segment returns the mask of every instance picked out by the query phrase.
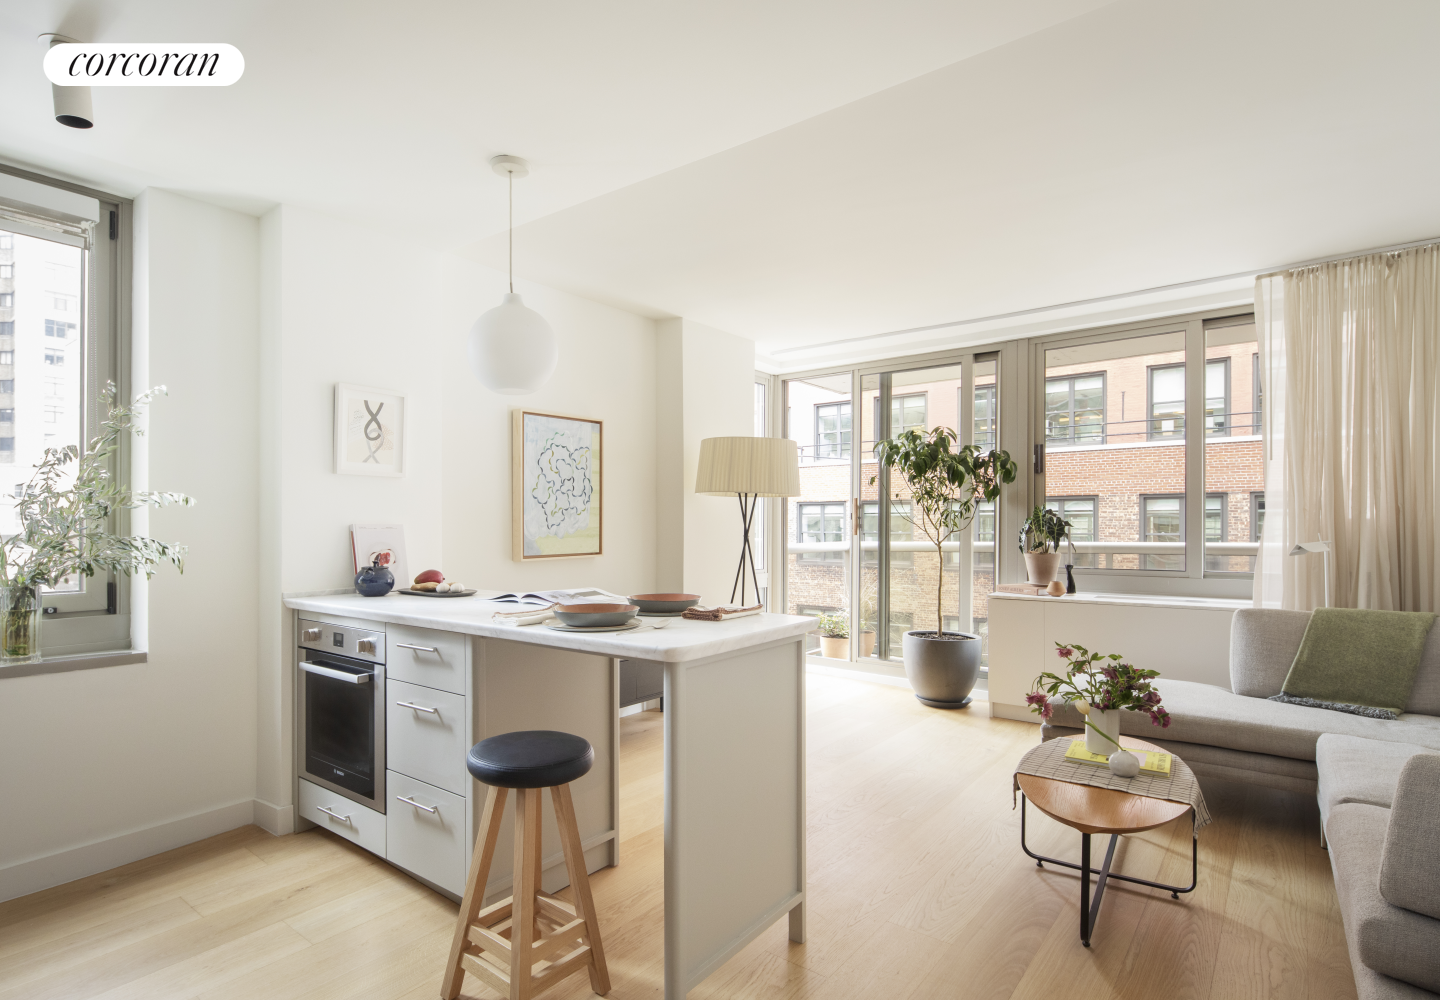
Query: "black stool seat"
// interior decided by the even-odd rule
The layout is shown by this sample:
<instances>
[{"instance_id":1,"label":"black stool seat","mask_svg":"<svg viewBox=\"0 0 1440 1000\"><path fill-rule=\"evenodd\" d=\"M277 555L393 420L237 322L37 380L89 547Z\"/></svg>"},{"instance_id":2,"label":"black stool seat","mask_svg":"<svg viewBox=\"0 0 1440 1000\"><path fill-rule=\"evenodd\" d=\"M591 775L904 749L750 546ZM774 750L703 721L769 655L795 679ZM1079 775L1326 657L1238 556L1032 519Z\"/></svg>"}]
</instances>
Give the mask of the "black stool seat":
<instances>
[{"instance_id":1,"label":"black stool seat","mask_svg":"<svg viewBox=\"0 0 1440 1000\"><path fill-rule=\"evenodd\" d=\"M511 789L552 787L567 784L585 775L593 766L594 752L589 742L581 737L557 731L518 731L499 735L483 740L471 748L467 756L467 768L473 777L484 784Z\"/></svg>"}]
</instances>

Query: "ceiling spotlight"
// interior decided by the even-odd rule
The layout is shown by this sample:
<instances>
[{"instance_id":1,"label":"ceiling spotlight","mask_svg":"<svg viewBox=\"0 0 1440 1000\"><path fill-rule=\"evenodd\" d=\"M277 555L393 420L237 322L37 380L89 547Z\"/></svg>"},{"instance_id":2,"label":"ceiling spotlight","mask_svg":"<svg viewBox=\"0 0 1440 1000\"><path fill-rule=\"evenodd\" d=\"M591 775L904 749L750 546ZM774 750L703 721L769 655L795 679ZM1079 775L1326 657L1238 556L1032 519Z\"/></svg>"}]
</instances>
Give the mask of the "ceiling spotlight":
<instances>
[{"instance_id":1,"label":"ceiling spotlight","mask_svg":"<svg viewBox=\"0 0 1440 1000\"><path fill-rule=\"evenodd\" d=\"M92 128L94 123L92 105L91 88L87 86L61 86L52 84L52 92L54 111L56 121L71 128L84 129ZM55 33L43 33L37 37L48 48L64 43L78 43L77 39Z\"/></svg>"}]
</instances>

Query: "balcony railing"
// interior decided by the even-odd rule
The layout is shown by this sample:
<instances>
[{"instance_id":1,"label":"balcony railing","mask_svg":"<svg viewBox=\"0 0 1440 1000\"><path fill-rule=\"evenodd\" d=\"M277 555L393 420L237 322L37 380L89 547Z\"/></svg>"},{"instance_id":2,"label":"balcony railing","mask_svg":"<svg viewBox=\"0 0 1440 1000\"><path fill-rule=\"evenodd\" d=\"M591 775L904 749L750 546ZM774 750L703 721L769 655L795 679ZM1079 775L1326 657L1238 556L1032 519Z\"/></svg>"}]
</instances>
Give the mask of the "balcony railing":
<instances>
[{"instance_id":1,"label":"balcony railing","mask_svg":"<svg viewBox=\"0 0 1440 1000\"><path fill-rule=\"evenodd\" d=\"M1184 554L1186 550L1185 542L1093 541L1074 542L1076 554L1110 554L1114 555L1137 554L1162 555ZM1205 542L1205 555L1230 556L1253 556L1258 554L1259 542ZM848 552L851 547L850 541L816 543L791 541L787 545L787 552L793 554L810 554ZM932 552L936 547L928 541L891 541L891 552ZM973 552L992 552L996 549L994 541L975 541L971 546ZM879 541L864 540L859 543L862 551L878 551ZM959 552L960 542L950 541L942 545L942 552Z\"/></svg>"},{"instance_id":2,"label":"balcony railing","mask_svg":"<svg viewBox=\"0 0 1440 1000\"><path fill-rule=\"evenodd\" d=\"M1048 447L1093 446L1159 441L1171 441L1182 445L1184 438L1184 416L1165 416L1130 420L1078 424L1057 428L1047 416L1046 443ZM1206 439L1259 435L1261 411L1219 411L1205 414Z\"/></svg>"}]
</instances>

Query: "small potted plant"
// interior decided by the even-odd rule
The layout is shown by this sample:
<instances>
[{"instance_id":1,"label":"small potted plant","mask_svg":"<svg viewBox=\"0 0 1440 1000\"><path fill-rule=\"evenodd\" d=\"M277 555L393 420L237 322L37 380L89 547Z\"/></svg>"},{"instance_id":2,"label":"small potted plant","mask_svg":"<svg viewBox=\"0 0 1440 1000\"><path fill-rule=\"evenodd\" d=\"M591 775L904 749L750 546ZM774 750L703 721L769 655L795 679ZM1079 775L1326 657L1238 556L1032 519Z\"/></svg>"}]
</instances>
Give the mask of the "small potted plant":
<instances>
[{"instance_id":1,"label":"small potted plant","mask_svg":"<svg viewBox=\"0 0 1440 1000\"><path fill-rule=\"evenodd\" d=\"M943 566L943 544L970 527L981 502L995 501L1002 485L1015 481L1017 466L1006 451L983 451L973 444L953 449L959 438L954 431L940 426L926 434L912 429L876 444L874 452L881 463L899 475L909 492L910 512L906 517L936 549L937 566ZM980 669L982 640L978 635L943 630L944 572L936 573L936 629L907 631L903 637L903 655L907 677L919 701L933 708L961 708L968 704ZM897 491L895 499L908 499Z\"/></svg>"},{"instance_id":2,"label":"small potted plant","mask_svg":"<svg viewBox=\"0 0 1440 1000\"><path fill-rule=\"evenodd\" d=\"M816 631L819 637L822 656L828 658L849 659L849 619L845 611L818 615Z\"/></svg>"},{"instance_id":3,"label":"small potted plant","mask_svg":"<svg viewBox=\"0 0 1440 1000\"><path fill-rule=\"evenodd\" d=\"M1057 578L1061 557L1060 547L1069 534L1071 522L1063 519L1056 511L1036 505L1022 526L1019 535L1019 549L1024 554L1029 584L1044 588Z\"/></svg>"},{"instance_id":4,"label":"small potted plant","mask_svg":"<svg viewBox=\"0 0 1440 1000\"><path fill-rule=\"evenodd\" d=\"M1146 713L1154 725L1167 728L1171 719L1151 681L1160 675L1158 671L1138 668L1124 662L1119 654L1092 653L1078 644L1056 643L1058 656L1068 664L1064 676L1044 671L1036 678L1026 699L1032 710L1048 722L1054 711L1052 697L1073 704L1084 718L1086 749L1095 754L1111 757L1112 770L1124 777L1138 772L1138 760L1119 745L1120 713L1126 710Z\"/></svg>"}]
</instances>

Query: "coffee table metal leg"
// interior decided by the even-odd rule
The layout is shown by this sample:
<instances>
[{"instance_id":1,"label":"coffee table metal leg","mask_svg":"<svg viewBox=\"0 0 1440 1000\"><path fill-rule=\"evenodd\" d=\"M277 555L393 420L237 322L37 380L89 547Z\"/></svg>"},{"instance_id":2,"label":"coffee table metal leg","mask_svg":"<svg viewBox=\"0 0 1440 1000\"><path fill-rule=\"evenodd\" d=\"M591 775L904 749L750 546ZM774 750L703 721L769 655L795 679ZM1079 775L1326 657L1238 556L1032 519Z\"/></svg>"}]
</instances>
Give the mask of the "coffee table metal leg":
<instances>
[{"instance_id":1,"label":"coffee table metal leg","mask_svg":"<svg viewBox=\"0 0 1440 1000\"><path fill-rule=\"evenodd\" d=\"M1080 869L1081 873L1080 932L1082 943L1087 949L1090 945L1091 923L1090 896L1090 868L1091 834L1082 833L1081 858Z\"/></svg>"}]
</instances>

